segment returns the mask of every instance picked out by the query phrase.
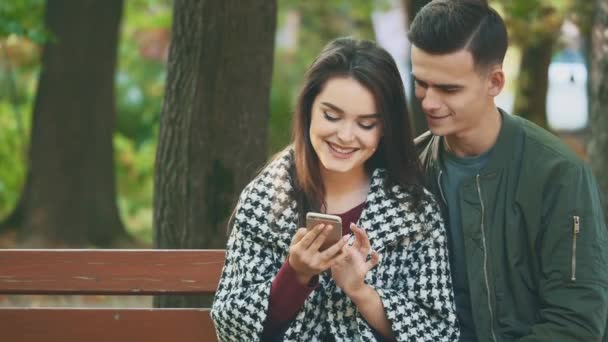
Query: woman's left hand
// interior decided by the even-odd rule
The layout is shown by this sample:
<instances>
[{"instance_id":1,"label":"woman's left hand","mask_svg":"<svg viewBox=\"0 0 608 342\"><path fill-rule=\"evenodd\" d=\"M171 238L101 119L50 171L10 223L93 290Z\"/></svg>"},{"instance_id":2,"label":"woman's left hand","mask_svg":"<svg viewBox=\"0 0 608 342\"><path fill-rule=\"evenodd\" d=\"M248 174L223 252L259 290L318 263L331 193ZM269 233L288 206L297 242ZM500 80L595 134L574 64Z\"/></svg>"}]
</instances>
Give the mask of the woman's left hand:
<instances>
[{"instance_id":1,"label":"woman's left hand","mask_svg":"<svg viewBox=\"0 0 608 342\"><path fill-rule=\"evenodd\" d=\"M379 263L379 256L376 251L372 251L368 237L363 228L358 227L351 223L350 227L355 237L355 241L352 246L346 245L343 248L343 255L332 265L331 270L332 277L340 288L344 291L346 295L352 298L360 291L364 289L365 285L365 277L368 272ZM371 250L371 257L369 261L367 259Z\"/></svg>"}]
</instances>

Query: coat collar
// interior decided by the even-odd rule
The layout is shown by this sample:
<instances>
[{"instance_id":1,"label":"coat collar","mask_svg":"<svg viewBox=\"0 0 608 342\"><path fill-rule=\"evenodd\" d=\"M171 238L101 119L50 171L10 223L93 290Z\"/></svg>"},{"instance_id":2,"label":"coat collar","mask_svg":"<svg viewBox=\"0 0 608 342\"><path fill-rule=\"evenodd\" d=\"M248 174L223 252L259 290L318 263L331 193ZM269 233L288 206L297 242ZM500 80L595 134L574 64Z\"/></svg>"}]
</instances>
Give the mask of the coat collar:
<instances>
[{"instance_id":1,"label":"coat collar","mask_svg":"<svg viewBox=\"0 0 608 342\"><path fill-rule=\"evenodd\" d=\"M485 167L479 173L486 175L495 173L509 166L515 155L517 149L513 147L523 136L523 131L521 128L521 119L507 113L501 109L499 109L502 118L502 122L500 131L489 160ZM415 143L419 153L419 157L426 172L430 170L436 172L439 168L440 150L443 145L443 137L433 135L429 130L415 139Z\"/></svg>"},{"instance_id":2,"label":"coat collar","mask_svg":"<svg viewBox=\"0 0 608 342\"><path fill-rule=\"evenodd\" d=\"M241 201L250 215L239 215L235 223L248 225L240 231L258 231L250 235L255 239L260 238L277 245L273 247L286 252L298 227L298 216L293 184L289 171L292 166L293 158L291 153L286 153L274 160L248 187ZM412 206L412 198L410 194L399 186L393 186L390 190L385 186L387 179L387 171L379 168L372 172L370 187L366 199L366 203L357 224L365 229L369 237L372 248L378 251L383 250L388 245L402 241L408 235L422 232L426 227L415 213L416 211Z\"/></svg>"}]
</instances>

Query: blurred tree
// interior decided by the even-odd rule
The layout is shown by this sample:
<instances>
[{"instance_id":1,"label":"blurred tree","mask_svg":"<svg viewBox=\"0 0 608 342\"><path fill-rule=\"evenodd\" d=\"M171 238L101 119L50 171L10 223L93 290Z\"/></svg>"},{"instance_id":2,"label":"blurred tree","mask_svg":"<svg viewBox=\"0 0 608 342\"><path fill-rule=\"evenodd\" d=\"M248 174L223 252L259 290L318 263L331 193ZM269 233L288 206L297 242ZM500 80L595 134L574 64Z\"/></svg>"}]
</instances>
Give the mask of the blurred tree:
<instances>
[{"instance_id":1,"label":"blurred tree","mask_svg":"<svg viewBox=\"0 0 608 342\"><path fill-rule=\"evenodd\" d=\"M608 108L608 0L596 0L595 20L592 29L592 44L590 81L591 83L591 109L589 126L591 130L591 135L588 147L588 159L597 178L600 190L603 195L604 216L608 217L608 152L608 117L606 114L606 108Z\"/></svg>"},{"instance_id":2,"label":"blurred tree","mask_svg":"<svg viewBox=\"0 0 608 342\"><path fill-rule=\"evenodd\" d=\"M103 248L128 239L119 217L116 202L112 134L115 116L114 101L114 78L118 32L123 4L122 0L84 0L75 2L67 0L48 0L46 7L45 23L54 38L44 46L42 65L33 115L28 170L20 201L9 221L18 229L21 241L27 246L87 246L92 244Z\"/></svg>"},{"instance_id":3,"label":"blurred tree","mask_svg":"<svg viewBox=\"0 0 608 342\"><path fill-rule=\"evenodd\" d=\"M548 87L548 68L560 34L560 30L566 15L573 5L572 0L498 0L504 9L504 18L509 30L509 35L512 42L520 47L522 53L519 74L516 82L515 97L513 109L513 113L529 119L542 127L547 128L546 107L546 99Z\"/></svg>"},{"instance_id":4,"label":"blurred tree","mask_svg":"<svg viewBox=\"0 0 608 342\"><path fill-rule=\"evenodd\" d=\"M414 136L417 136L427 130L428 128L425 115L422 110L420 103L414 96L414 81L412 77L408 85L409 94L412 94L408 100L409 105L411 126L414 131ZM409 26L420 9L430 2L432 0L402 0L402 4L406 14L407 21L406 25L409 31ZM411 71L411 60L409 62Z\"/></svg>"},{"instance_id":5,"label":"blurred tree","mask_svg":"<svg viewBox=\"0 0 608 342\"><path fill-rule=\"evenodd\" d=\"M154 206L155 245L159 248L224 248L227 238L227 221L240 192L266 159L266 145L270 89L276 21L276 0L230 1L202 0L176 0L174 4L173 23L168 64L168 76L161 118L156 164ZM157 299L156 305L177 307L202 305L209 302L202 298L173 297Z\"/></svg>"},{"instance_id":6,"label":"blurred tree","mask_svg":"<svg viewBox=\"0 0 608 342\"><path fill-rule=\"evenodd\" d=\"M596 5L596 1L585 1L577 3L577 5L572 7L571 11L568 15L568 19L572 21L577 26L580 31L583 54L588 72L591 68L591 51L592 37L591 33L595 15ZM589 75L587 85L587 93L589 97L592 93L591 84L590 77ZM587 109L588 113L591 113L592 101L587 101Z\"/></svg>"}]
</instances>

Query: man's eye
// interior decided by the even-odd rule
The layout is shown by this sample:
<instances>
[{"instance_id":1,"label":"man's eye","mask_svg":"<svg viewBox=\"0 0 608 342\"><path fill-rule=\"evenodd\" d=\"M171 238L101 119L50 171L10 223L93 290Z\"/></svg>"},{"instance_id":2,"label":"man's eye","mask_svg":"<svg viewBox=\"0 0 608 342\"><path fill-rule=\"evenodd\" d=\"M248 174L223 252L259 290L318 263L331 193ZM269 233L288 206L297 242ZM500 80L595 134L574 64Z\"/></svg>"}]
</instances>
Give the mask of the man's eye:
<instances>
[{"instance_id":1,"label":"man's eye","mask_svg":"<svg viewBox=\"0 0 608 342\"><path fill-rule=\"evenodd\" d=\"M326 111L323 111L324 118L328 120L334 122L332 121L336 121L340 118L336 117L335 117L331 115Z\"/></svg>"}]
</instances>

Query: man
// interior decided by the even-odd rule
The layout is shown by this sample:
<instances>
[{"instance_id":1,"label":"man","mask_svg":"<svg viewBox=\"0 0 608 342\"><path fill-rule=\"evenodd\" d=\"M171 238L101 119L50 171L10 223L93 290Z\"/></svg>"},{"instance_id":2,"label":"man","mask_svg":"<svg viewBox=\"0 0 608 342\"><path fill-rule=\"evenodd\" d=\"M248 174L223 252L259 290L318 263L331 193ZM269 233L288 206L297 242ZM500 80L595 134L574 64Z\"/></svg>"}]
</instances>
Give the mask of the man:
<instances>
[{"instance_id":1,"label":"man","mask_svg":"<svg viewBox=\"0 0 608 342\"><path fill-rule=\"evenodd\" d=\"M524 119L510 115L497 108L494 100L505 84L502 64L508 43L506 28L502 18L484 2L468 0L435 0L426 5L415 18L410 29L412 71L416 84L415 91L431 129L416 140L427 177L427 185L444 205L450 248L451 269L462 341L601 341L605 332L608 307L608 236L595 180L590 170L553 135Z\"/></svg>"}]
</instances>

